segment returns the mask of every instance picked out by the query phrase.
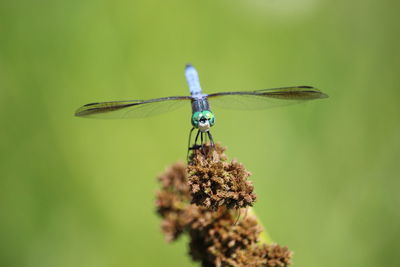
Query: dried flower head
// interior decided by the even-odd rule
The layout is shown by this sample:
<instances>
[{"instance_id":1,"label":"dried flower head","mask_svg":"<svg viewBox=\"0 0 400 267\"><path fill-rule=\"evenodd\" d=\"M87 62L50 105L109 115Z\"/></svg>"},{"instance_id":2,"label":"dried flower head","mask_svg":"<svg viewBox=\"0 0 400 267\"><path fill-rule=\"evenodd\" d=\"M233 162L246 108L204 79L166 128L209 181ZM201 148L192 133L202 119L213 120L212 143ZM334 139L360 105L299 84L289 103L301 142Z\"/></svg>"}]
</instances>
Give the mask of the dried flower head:
<instances>
[{"instance_id":1,"label":"dried flower head","mask_svg":"<svg viewBox=\"0 0 400 267\"><path fill-rule=\"evenodd\" d=\"M190 254L193 260L201 262L203 266L229 266L242 267L246 266L275 267L284 267L290 264L292 253L285 247L283 248L275 244L264 244L259 241L260 234L263 230L257 218L253 213L247 214L246 209L229 209L233 207L239 207L245 203L252 203L255 199L252 186L247 184L247 178L249 174L242 165L235 162L227 163L223 148L217 144L215 151L205 147L205 155L195 151L191 156L189 167L182 163L176 163L166 170L158 179L161 185L161 190L157 193L156 204L158 214L163 218L161 226L167 241L174 241L183 233L187 233L190 238ZM200 206L191 198L197 195L193 194L194 184L198 184L200 188L220 189L207 196L211 199L209 206ZM222 182L216 184L211 183L207 188L200 184L206 182L206 178L216 180L218 176L231 182L227 185ZM252 202L234 202L245 198L243 193L238 188L247 188L248 195L252 197ZM222 190L236 194L240 197L232 198L236 201L221 197ZM191 178L199 183L190 183ZM215 202L216 196L222 198ZM238 217L242 211L245 216ZM222 205L217 204L223 199Z\"/></svg>"},{"instance_id":2,"label":"dried flower head","mask_svg":"<svg viewBox=\"0 0 400 267\"><path fill-rule=\"evenodd\" d=\"M163 232L164 232L166 240L169 242L178 238L185 228L186 224L184 213L186 212L186 208L190 201L190 197L189 188L187 183L186 168L185 164L181 163L176 163L157 178L161 185L161 191L158 192L156 198L156 205L158 214L163 218L161 226Z\"/></svg>"},{"instance_id":3,"label":"dried flower head","mask_svg":"<svg viewBox=\"0 0 400 267\"><path fill-rule=\"evenodd\" d=\"M201 149L194 150L191 155L188 167L188 181L192 198L192 203L205 207L209 209L216 210L222 206L226 207L230 209L235 208L243 208L248 206L252 206L256 199L255 193L253 192L254 188L251 182L247 179L251 174L246 170L242 164L235 161L227 162L227 158L224 153L225 149L217 143L214 148L206 145Z\"/></svg>"},{"instance_id":4,"label":"dried flower head","mask_svg":"<svg viewBox=\"0 0 400 267\"><path fill-rule=\"evenodd\" d=\"M189 233L191 238L190 249L190 253L193 259L200 261L206 266L213 264L216 266L237 266L237 252L241 250L245 250L258 241L258 237L262 229L255 218L248 216L236 223L235 220L234 212L226 210L211 224L205 228L201 229L192 229Z\"/></svg>"},{"instance_id":5,"label":"dried flower head","mask_svg":"<svg viewBox=\"0 0 400 267\"><path fill-rule=\"evenodd\" d=\"M291 264L292 252L287 249L287 247L282 247L277 244L263 244L261 245L257 244L245 250L241 250L237 251L236 262L234 263L238 265L229 265L232 266L254 266L277 267L283 267L287 266Z\"/></svg>"}]
</instances>

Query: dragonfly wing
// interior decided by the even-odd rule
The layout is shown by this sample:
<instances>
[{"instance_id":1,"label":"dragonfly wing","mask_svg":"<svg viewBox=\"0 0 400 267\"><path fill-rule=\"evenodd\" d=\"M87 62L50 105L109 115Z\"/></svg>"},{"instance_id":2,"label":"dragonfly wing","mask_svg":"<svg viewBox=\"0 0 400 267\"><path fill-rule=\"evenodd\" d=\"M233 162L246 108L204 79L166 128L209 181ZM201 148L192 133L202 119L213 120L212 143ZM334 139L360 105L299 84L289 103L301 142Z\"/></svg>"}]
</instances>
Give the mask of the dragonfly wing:
<instances>
[{"instance_id":1,"label":"dragonfly wing","mask_svg":"<svg viewBox=\"0 0 400 267\"><path fill-rule=\"evenodd\" d=\"M295 87L289 87L266 89L251 91L224 92L207 95L211 105L214 106L230 109L248 110L263 109L294 104L316 99L320 99L328 97L326 94L315 88L308 86L299 86Z\"/></svg>"},{"instance_id":2,"label":"dragonfly wing","mask_svg":"<svg viewBox=\"0 0 400 267\"><path fill-rule=\"evenodd\" d=\"M93 103L87 104L81 107L75 112L75 116L95 118L141 118L164 113L175 110L181 107L192 98L188 96L174 96L170 97L167 97L155 99L147 100L114 101L108 102Z\"/></svg>"}]
</instances>

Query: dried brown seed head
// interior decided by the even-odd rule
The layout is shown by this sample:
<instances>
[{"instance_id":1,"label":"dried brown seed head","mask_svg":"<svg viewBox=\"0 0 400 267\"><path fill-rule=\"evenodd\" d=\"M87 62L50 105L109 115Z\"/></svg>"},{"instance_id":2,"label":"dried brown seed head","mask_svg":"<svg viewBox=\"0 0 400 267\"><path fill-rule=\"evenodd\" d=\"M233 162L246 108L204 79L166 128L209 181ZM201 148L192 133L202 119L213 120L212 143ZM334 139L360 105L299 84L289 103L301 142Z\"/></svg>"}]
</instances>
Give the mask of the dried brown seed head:
<instances>
[{"instance_id":1,"label":"dried brown seed head","mask_svg":"<svg viewBox=\"0 0 400 267\"><path fill-rule=\"evenodd\" d=\"M176 163L164 172L158 179L161 184L161 191L158 192L156 196L156 206L158 214L163 218L161 228L165 235L166 240L169 242L176 240L184 230L186 226L186 220L184 215L186 211L186 209L190 202L190 197L189 188L187 183L186 168L185 164L181 163Z\"/></svg>"},{"instance_id":2,"label":"dried brown seed head","mask_svg":"<svg viewBox=\"0 0 400 267\"><path fill-rule=\"evenodd\" d=\"M214 148L207 145L202 149L194 150L190 158L188 169L188 182L192 198L192 203L202 206L212 210L217 210L219 207L224 206L230 209L252 206L256 199L255 193L253 192L254 188L251 182L247 179L251 174L246 170L242 164L236 161L226 162L227 158L224 153L225 149L217 143Z\"/></svg>"},{"instance_id":3,"label":"dried brown seed head","mask_svg":"<svg viewBox=\"0 0 400 267\"><path fill-rule=\"evenodd\" d=\"M248 216L236 223L236 217L235 212L225 210L214 222L204 229L193 229L189 232L191 238L190 249L190 253L193 259L202 262L203 266L246 266L244 265L239 265L240 263L238 256L242 250L246 251L257 243L259 235L262 230L261 226L258 223L256 218L252 216Z\"/></svg>"},{"instance_id":4,"label":"dried brown seed head","mask_svg":"<svg viewBox=\"0 0 400 267\"><path fill-rule=\"evenodd\" d=\"M238 220L239 213L246 209L231 209L251 205L255 199L253 187L246 177L250 175L241 164L235 161L228 163L222 147L217 144L214 150L207 146L204 151L197 150L193 152L188 166L182 163L176 163L166 170L158 179L161 185L161 190L157 193L156 204L158 214L163 218L161 227L168 242L176 240L183 233L188 233L190 237L190 254L193 260L200 261L203 266L234 266L286 267L290 262L292 254L287 248L276 245L259 244L259 239L262 228L253 212L245 215Z\"/></svg>"},{"instance_id":5,"label":"dried brown seed head","mask_svg":"<svg viewBox=\"0 0 400 267\"><path fill-rule=\"evenodd\" d=\"M246 249L239 250L237 251L234 259L227 259L227 266L237 266L243 267L247 266L258 267L285 267L292 263L291 262L292 253L285 247L281 247L277 244L267 245L260 245L256 244Z\"/></svg>"}]
</instances>

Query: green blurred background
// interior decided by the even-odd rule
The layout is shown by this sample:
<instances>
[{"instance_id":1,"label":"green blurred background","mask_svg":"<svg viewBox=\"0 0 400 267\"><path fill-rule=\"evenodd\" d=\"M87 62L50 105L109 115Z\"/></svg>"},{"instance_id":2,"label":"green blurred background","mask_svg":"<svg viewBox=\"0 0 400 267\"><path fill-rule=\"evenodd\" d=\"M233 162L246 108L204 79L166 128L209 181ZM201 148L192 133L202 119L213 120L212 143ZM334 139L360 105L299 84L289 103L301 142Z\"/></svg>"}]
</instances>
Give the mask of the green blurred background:
<instances>
[{"instance_id":1,"label":"green blurred background","mask_svg":"<svg viewBox=\"0 0 400 267\"><path fill-rule=\"evenodd\" d=\"M174 244L166 244L159 229L160 220L154 212L154 194L157 189L156 176L174 161L185 160L187 137L190 126L190 107L160 116L136 120L92 120L73 117L74 110L83 104L95 101L141 99L188 94L183 72L186 63L191 62L198 69L204 91L246 90L295 85L314 85L330 95L329 99L288 107L253 112L214 110L218 120L213 132L215 139L228 147L227 156L240 160L251 171L258 198L255 208L275 241L295 251L294 266L398 266L400 201L399 194L400 123L399 34L398 1L260 0L189 0L161 1L27 0L11 1L1 0L0 5L0 213L0 266L52 267L57 266L198 266L188 258L185 237Z\"/></svg>"}]
</instances>

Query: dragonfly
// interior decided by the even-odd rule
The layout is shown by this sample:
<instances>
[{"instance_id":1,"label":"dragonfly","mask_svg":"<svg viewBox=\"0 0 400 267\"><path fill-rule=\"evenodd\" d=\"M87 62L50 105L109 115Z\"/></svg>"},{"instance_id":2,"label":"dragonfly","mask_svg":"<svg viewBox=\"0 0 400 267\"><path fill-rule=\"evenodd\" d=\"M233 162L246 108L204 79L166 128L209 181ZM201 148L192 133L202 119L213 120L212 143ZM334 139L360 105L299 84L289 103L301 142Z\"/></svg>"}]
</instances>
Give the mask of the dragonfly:
<instances>
[{"instance_id":1,"label":"dragonfly","mask_svg":"<svg viewBox=\"0 0 400 267\"><path fill-rule=\"evenodd\" d=\"M211 110L211 105L229 109L248 110L261 109L288 105L313 100L326 98L329 96L316 88L309 86L297 86L276 88L247 91L232 91L220 92L209 94L204 94L201 88L198 74L195 68L191 64L187 64L185 70L185 74L191 96L173 96L143 100L114 101L90 103L81 107L75 112L75 116L93 118L143 118L153 115L162 114L176 109L190 103L192 110L191 123L192 127L189 134L188 150L201 148L209 140L211 146L214 146L214 141L209 128L215 125L216 119L215 115ZM190 147L193 130L197 130L194 145ZM197 143L200 136L200 144Z\"/></svg>"}]
</instances>

